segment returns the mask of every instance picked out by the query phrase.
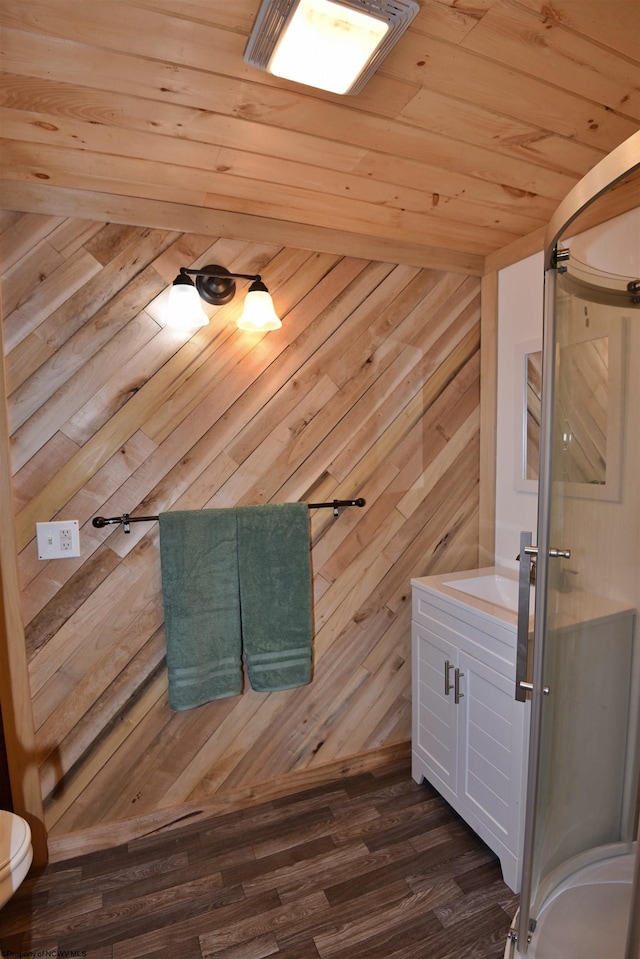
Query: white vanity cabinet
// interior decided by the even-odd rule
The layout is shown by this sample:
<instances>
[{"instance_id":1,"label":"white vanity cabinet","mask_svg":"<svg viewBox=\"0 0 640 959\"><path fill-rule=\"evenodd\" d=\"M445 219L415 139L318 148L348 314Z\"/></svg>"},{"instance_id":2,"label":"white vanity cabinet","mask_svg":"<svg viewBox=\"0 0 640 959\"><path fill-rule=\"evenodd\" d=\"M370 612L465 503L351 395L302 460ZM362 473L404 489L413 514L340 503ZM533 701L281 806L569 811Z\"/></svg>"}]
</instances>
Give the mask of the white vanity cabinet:
<instances>
[{"instance_id":1,"label":"white vanity cabinet","mask_svg":"<svg viewBox=\"0 0 640 959\"><path fill-rule=\"evenodd\" d=\"M528 746L529 704L515 701L516 614L480 600L471 606L460 601L443 582L455 580L456 574L447 576L427 577L412 580L412 775L415 781L428 780L500 858L505 883L514 891L518 891L524 822L524 800Z\"/></svg>"}]
</instances>

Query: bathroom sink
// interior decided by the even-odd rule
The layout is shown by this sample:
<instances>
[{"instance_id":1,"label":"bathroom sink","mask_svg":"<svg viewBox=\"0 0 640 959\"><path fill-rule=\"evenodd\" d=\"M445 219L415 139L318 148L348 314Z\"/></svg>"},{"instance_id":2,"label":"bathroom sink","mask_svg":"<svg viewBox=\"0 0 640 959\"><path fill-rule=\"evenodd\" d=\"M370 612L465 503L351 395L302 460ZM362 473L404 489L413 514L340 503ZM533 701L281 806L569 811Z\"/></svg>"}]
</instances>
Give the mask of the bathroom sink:
<instances>
[{"instance_id":1,"label":"bathroom sink","mask_svg":"<svg viewBox=\"0 0 640 959\"><path fill-rule=\"evenodd\" d=\"M489 574L471 578L454 580L443 582L444 586L467 594L499 606L513 612L517 612L518 604L518 580L498 574ZM534 587L530 588L530 613L533 613Z\"/></svg>"}]
</instances>

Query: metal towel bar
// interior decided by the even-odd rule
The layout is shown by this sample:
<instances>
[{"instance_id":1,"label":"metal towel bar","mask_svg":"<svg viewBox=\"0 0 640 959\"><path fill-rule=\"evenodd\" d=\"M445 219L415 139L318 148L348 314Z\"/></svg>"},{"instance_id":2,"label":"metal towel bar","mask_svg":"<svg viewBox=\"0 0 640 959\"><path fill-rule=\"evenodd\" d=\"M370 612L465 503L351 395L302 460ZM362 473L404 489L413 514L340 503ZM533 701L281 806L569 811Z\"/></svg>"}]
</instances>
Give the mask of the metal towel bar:
<instances>
[{"instance_id":1,"label":"metal towel bar","mask_svg":"<svg viewBox=\"0 0 640 959\"><path fill-rule=\"evenodd\" d=\"M126 513L121 516L108 518L98 516L93 518L92 525L96 528L102 528L110 524L122 524L124 533L130 533L130 523L137 522L147 522L158 521L159 516L131 516ZM325 508L332 508L335 517L339 516L339 509L344 507L353 506L362 507L366 504L364 498L359 498L354 500L334 500L330 502L308 504L308 509Z\"/></svg>"}]
</instances>

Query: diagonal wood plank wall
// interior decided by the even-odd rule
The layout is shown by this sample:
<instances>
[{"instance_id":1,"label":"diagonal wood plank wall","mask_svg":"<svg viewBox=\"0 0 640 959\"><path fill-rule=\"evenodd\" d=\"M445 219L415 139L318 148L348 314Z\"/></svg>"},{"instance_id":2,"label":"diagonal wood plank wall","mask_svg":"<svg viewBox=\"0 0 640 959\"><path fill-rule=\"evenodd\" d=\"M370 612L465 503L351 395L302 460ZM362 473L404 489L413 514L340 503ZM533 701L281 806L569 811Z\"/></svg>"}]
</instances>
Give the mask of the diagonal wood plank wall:
<instances>
[{"instance_id":1,"label":"diagonal wood plank wall","mask_svg":"<svg viewBox=\"0 0 640 959\"><path fill-rule=\"evenodd\" d=\"M480 282L477 278L242 241L62 218L5 212L0 218L3 277L4 340L19 566L37 745L47 826L53 838L97 828L103 845L123 838L126 821L169 823L187 810L228 809L379 762L391 750L405 748L410 736L410 578L415 575L477 566L478 540ZM168 709L157 523L93 529L93 515L155 514L161 510L365 496L366 508L312 513L315 635L315 677L307 687L266 695L252 691L179 714ZM213 322L194 334L180 334L163 322L167 288L182 264L221 263L233 271L263 274L284 322L282 330L259 338L234 327L244 291L225 307L208 308ZM81 521L81 558L43 563L37 559L34 523L57 518Z\"/></svg>"}]
</instances>

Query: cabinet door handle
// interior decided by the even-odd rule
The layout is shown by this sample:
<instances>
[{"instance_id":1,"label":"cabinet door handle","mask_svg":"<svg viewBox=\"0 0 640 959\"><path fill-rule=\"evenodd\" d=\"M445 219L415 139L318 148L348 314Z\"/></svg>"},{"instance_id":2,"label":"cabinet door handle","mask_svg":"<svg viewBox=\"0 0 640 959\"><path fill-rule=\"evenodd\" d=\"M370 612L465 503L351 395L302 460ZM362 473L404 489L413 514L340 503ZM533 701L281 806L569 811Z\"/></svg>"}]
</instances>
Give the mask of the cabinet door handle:
<instances>
[{"instance_id":1,"label":"cabinet door handle","mask_svg":"<svg viewBox=\"0 0 640 959\"><path fill-rule=\"evenodd\" d=\"M444 694L448 696L450 692L454 687L449 681L449 674L452 667L451 663L446 659L444 666Z\"/></svg>"},{"instance_id":2,"label":"cabinet door handle","mask_svg":"<svg viewBox=\"0 0 640 959\"><path fill-rule=\"evenodd\" d=\"M454 703L457 705L464 696L464 694L460 692L460 678L465 676L457 667L454 673Z\"/></svg>"}]
</instances>

